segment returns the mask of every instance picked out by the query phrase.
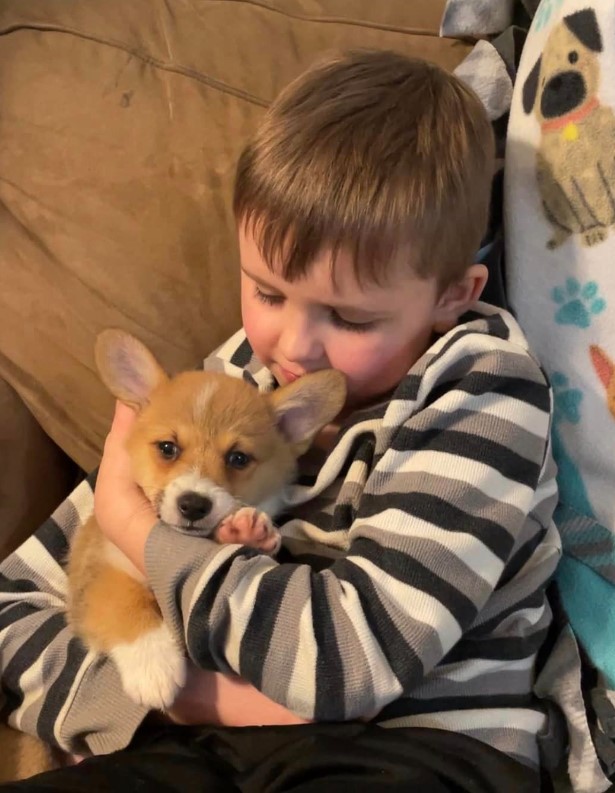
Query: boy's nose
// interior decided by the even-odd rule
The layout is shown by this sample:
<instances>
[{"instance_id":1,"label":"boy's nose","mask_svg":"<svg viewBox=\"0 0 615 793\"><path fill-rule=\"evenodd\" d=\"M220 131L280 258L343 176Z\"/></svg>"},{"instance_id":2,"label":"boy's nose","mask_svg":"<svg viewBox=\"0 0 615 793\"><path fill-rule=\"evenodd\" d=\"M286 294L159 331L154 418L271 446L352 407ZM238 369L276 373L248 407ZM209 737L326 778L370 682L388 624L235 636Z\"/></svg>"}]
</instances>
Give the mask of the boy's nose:
<instances>
[{"instance_id":1,"label":"boy's nose","mask_svg":"<svg viewBox=\"0 0 615 793\"><path fill-rule=\"evenodd\" d=\"M285 322L278 341L279 348L286 361L290 363L299 363L313 361L322 357L322 345L316 334L316 330L313 324L302 318L292 318Z\"/></svg>"}]
</instances>

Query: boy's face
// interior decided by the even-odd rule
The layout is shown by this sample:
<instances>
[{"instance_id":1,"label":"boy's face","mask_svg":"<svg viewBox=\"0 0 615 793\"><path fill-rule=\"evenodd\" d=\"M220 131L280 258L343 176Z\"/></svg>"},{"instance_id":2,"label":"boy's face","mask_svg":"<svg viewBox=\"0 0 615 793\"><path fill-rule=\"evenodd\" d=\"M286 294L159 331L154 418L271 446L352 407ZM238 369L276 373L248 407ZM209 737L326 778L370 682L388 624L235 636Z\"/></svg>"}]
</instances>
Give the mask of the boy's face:
<instances>
[{"instance_id":1,"label":"boy's face","mask_svg":"<svg viewBox=\"0 0 615 793\"><path fill-rule=\"evenodd\" d=\"M386 286L371 284L360 287L355 278L350 257L340 252L336 262L334 286L331 276L331 255L327 252L317 258L304 278L290 282L270 270L263 258L252 234L240 226L239 239L242 272L241 285L243 325L254 353L272 372L279 384L285 384L308 372L329 368L341 371L347 378L349 406L366 404L394 388L429 346L435 326L446 320L445 295L438 295L436 278L424 279L405 273Z\"/></svg>"}]
</instances>

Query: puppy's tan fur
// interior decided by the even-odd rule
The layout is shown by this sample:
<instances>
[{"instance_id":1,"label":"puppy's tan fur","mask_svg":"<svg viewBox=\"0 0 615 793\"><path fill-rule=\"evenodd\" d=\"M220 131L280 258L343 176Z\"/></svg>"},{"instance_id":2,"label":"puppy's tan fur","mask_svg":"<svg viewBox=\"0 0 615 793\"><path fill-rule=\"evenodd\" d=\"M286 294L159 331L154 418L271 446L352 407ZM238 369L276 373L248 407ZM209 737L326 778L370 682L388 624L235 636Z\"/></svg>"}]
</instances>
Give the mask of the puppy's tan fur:
<instances>
[{"instance_id":1,"label":"puppy's tan fur","mask_svg":"<svg viewBox=\"0 0 615 793\"><path fill-rule=\"evenodd\" d=\"M59 753L37 738L13 729L4 724L0 724L0 784L28 778L40 773L61 767L61 758Z\"/></svg>"},{"instance_id":2,"label":"puppy's tan fur","mask_svg":"<svg viewBox=\"0 0 615 793\"><path fill-rule=\"evenodd\" d=\"M340 412L346 396L344 376L331 370L311 374L266 395L242 380L214 372L183 372L170 379L144 345L124 332L104 331L97 340L96 361L103 380L117 398L136 408L139 414L127 443L136 482L162 517L181 531L254 546L273 554L279 548L279 535L264 508L273 511L284 488L295 476L298 457L308 448L314 435ZM68 618L74 630L88 648L108 655L116 662L127 694L146 707L164 709L171 705L184 681L185 665L183 652L163 622L158 606L142 575L123 554L102 535L93 515L78 531L70 551L68 566L69 593ZM197 497L206 497L212 504L210 513L196 519L185 517L179 507L186 488ZM29 754L28 775L49 768L49 756L39 748L28 752L27 742L37 741L26 736L19 749ZM160 443L172 444L179 451L172 460L162 453ZM243 454L241 467L231 465L229 455ZM13 778L24 778L19 770Z\"/></svg>"}]
</instances>

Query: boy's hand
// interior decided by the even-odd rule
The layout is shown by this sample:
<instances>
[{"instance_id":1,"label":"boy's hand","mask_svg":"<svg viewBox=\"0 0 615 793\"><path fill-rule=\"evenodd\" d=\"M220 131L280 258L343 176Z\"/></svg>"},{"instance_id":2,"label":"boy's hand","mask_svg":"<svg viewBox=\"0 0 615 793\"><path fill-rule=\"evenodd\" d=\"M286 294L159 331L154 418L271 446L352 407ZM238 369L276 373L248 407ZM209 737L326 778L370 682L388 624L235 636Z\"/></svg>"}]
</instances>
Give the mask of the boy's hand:
<instances>
[{"instance_id":1,"label":"boy's hand","mask_svg":"<svg viewBox=\"0 0 615 793\"><path fill-rule=\"evenodd\" d=\"M142 491L135 482L132 474L131 463L125 444L136 418L135 411L118 401L111 429L106 439L96 484L94 501L95 507L95 516L100 529L105 536L127 554L139 569L143 570L143 550L147 536L157 521L157 516L153 508Z\"/></svg>"},{"instance_id":2,"label":"boy's hand","mask_svg":"<svg viewBox=\"0 0 615 793\"><path fill-rule=\"evenodd\" d=\"M267 697L241 678L216 672L200 669L189 663L188 670L187 683L166 715L172 721L179 724L192 725L208 724L239 727L267 725L289 725L309 723Z\"/></svg>"}]
</instances>

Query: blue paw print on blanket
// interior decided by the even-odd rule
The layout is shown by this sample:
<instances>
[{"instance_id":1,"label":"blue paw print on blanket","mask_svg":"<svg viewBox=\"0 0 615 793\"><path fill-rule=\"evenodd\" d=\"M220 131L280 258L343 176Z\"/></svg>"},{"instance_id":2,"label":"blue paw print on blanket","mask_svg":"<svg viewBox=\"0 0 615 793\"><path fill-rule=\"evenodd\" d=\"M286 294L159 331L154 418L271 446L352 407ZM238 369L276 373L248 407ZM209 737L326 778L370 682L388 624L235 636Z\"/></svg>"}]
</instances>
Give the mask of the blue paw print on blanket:
<instances>
[{"instance_id":1,"label":"blue paw print on blanket","mask_svg":"<svg viewBox=\"0 0 615 793\"><path fill-rule=\"evenodd\" d=\"M577 426L581 419L581 405L583 397L582 391L577 388L570 388L568 378L561 372L554 372L550 377L554 395L554 411L552 432L553 454L558 467L557 479L562 501L570 505L581 515L594 516L585 485L575 460L568 452L560 432L561 423L567 422Z\"/></svg>"},{"instance_id":2,"label":"blue paw print on blanket","mask_svg":"<svg viewBox=\"0 0 615 793\"><path fill-rule=\"evenodd\" d=\"M594 281L589 281L582 285L576 278L570 277L566 281L564 286L555 287L551 294L553 301L560 306L555 315L555 322L561 325L573 325L580 328L588 328L591 324L593 317L601 313L606 307L606 301L599 294L598 284Z\"/></svg>"},{"instance_id":3,"label":"blue paw print on blanket","mask_svg":"<svg viewBox=\"0 0 615 793\"><path fill-rule=\"evenodd\" d=\"M569 382L567 377L562 373L557 371L552 374L551 379L554 395L554 423L558 424L562 421L566 421L573 424L578 424L581 418L580 407L583 398L583 394L581 390L577 388L569 388Z\"/></svg>"}]
</instances>

